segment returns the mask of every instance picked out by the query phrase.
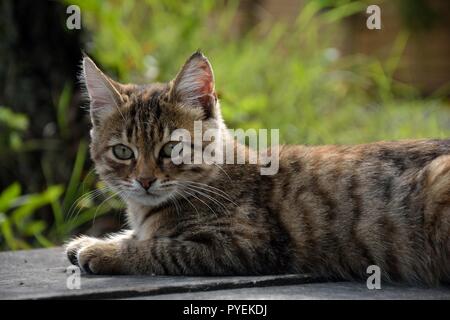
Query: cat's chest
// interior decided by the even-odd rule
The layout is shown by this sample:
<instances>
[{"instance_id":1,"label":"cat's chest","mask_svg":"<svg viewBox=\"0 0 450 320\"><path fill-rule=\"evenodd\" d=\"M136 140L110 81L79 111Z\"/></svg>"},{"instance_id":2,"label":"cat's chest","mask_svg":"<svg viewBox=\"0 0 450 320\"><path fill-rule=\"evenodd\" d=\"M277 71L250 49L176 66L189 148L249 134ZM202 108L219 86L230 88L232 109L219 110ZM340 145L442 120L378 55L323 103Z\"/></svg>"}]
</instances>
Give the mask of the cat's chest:
<instances>
[{"instance_id":1,"label":"cat's chest","mask_svg":"<svg viewBox=\"0 0 450 320\"><path fill-rule=\"evenodd\" d=\"M134 232L135 235L138 240L146 240L152 238L156 236L160 236L161 230L165 229L170 219L168 219L167 214L164 210L155 211L150 208L137 205L133 204L129 204L127 211L128 219L128 223Z\"/></svg>"}]
</instances>

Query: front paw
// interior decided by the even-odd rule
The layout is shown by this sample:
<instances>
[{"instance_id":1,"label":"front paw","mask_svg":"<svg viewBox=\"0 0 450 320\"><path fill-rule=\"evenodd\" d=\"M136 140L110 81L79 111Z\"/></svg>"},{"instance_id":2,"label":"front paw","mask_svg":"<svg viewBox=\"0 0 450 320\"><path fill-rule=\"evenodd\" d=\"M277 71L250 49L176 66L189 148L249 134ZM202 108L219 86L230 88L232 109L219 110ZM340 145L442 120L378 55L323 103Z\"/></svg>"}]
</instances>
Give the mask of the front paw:
<instances>
[{"instance_id":1,"label":"front paw","mask_svg":"<svg viewBox=\"0 0 450 320\"><path fill-rule=\"evenodd\" d=\"M120 260L119 247L117 243L102 242L98 242L91 245L89 245L80 249L77 256L78 264L85 272L92 274L118 274L123 272L121 262Z\"/></svg>"},{"instance_id":2,"label":"front paw","mask_svg":"<svg viewBox=\"0 0 450 320\"><path fill-rule=\"evenodd\" d=\"M78 252L84 247L86 247L95 243L99 241L98 239L86 236L81 236L72 240L65 245L65 252L70 262L74 265L79 265L77 257L78 256Z\"/></svg>"}]
</instances>

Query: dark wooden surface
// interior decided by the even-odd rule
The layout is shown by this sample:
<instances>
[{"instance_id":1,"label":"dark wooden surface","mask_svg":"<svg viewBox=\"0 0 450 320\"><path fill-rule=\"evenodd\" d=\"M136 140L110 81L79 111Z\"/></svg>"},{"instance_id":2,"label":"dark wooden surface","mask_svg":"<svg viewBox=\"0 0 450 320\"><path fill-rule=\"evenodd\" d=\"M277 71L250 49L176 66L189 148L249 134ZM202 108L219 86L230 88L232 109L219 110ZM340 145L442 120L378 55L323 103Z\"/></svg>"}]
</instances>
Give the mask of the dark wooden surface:
<instances>
[{"instance_id":1,"label":"dark wooden surface","mask_svg":"<svg viewBox=\"0 0 450 320\"><path fill-rule=\"evenodd\" d=\"M368 290L365 283L339 282L325 282L307 275L293 275L250 277L180 277L158 276L103 276L81 275L81 288L71 290L67 288L67 275L66 270L70 265L60 248L36 250L0 253L0 299L51 299L92 298L147 299L326 299L450 299L450 287L429 288L383 285L381 290Z\"/></svg>"}]
</instances>

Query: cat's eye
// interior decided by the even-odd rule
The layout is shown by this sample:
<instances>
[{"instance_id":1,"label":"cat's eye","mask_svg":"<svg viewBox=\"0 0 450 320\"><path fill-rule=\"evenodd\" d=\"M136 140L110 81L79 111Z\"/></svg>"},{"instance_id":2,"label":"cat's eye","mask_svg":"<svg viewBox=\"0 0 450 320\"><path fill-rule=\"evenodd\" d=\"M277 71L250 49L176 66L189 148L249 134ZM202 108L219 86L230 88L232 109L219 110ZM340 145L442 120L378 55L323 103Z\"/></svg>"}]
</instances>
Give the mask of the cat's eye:
<instances>
[{"instance_id":1,"label":"cat's eye","mask_svg":"<svg viewBox=\"0 0 450 320\"><path fill-rule=\"evenodd\" d=\"M181 142L177 141L173 141L166 143L161 150L160 156L164 158L169 158L172 156L172 152L175 146L179 144ZM182 148L178 151L181 153Z\"/></svg>"},{"instance_id":2,"label":"cat's eye","mask_svg":"<svg viewBox=\"0 0 450 320\"><path fill-rule=\"evenodd\" d=\"M132 150L128 147L122 144L118 144L118 145L113 146L112 150L115 157L116 157L121 160L128 160L134 157L134 154Z\"/></svg>"}]
</instances>

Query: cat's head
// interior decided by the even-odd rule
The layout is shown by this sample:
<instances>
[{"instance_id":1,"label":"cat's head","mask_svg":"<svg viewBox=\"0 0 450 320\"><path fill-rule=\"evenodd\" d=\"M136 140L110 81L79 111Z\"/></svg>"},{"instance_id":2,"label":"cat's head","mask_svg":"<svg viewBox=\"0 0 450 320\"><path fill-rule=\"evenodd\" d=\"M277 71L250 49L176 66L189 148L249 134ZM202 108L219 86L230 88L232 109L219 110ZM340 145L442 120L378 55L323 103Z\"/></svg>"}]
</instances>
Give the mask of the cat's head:
<instances>
[{"instance_id":1,"label":"cat's head","mask_svg":"<svg viewBox=\"0 0 450 320\"><path fill-rule=\"evenodd\" d=\"M194 121L202 121L202 131L212 128L222 130L224 126L214 87L214 78L211 66L204 54L196 52L187 61L173 80L165 84L152 84L146 85L120 84L114 81L101 72L90 58L84 57L82 79L86 87L90 102L90 115L92 123L91 138L91 155L99 175L106 183L125 198L133 200L141 204L153 206L163 202L180 192L178 187L182 184L203 182L214 176L217 169L215 165L201 164L174 164L171 158L171 151L177 143L171 140L171 133L177 129L186 129L194 138ZM183 148L191 148L191 145L183 144Z\"/></svg>"}]
</instances>

